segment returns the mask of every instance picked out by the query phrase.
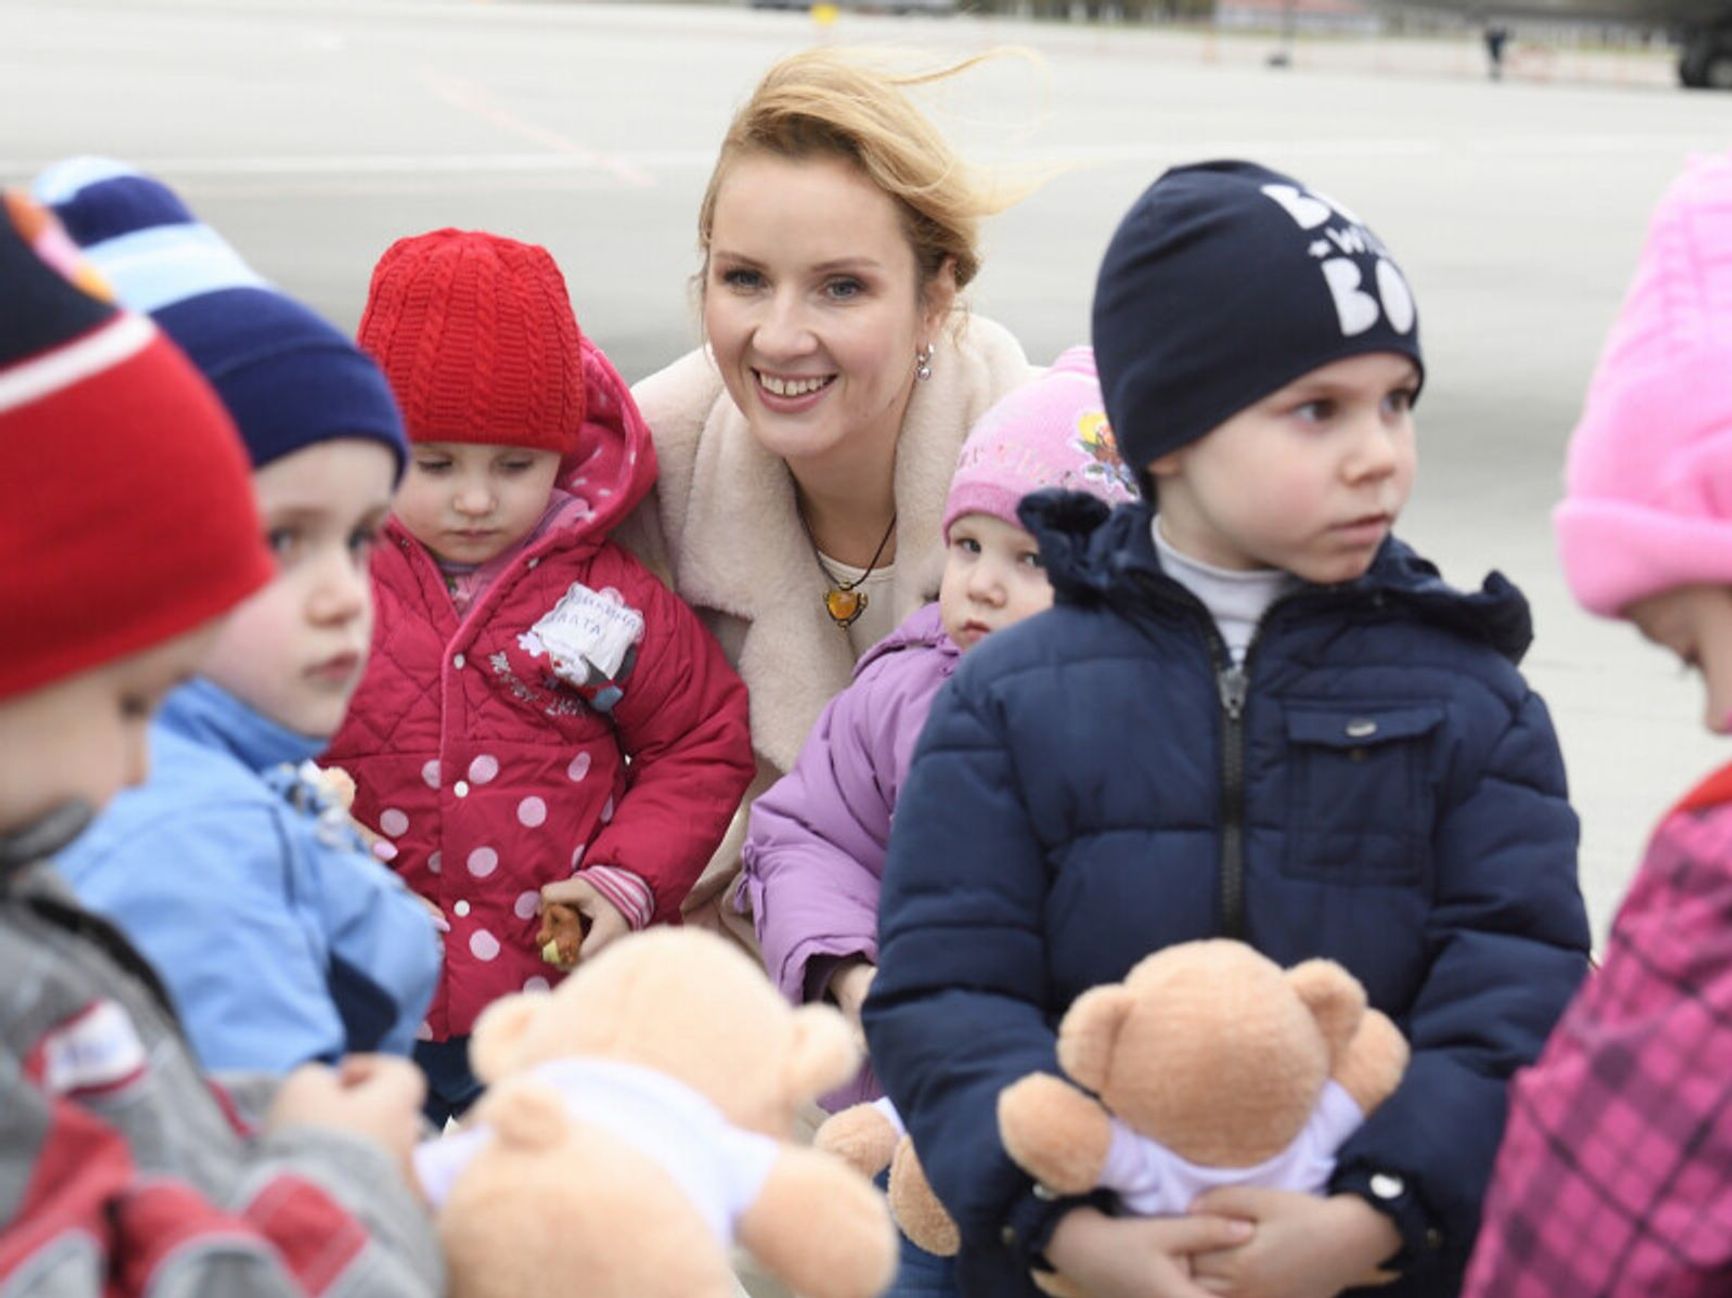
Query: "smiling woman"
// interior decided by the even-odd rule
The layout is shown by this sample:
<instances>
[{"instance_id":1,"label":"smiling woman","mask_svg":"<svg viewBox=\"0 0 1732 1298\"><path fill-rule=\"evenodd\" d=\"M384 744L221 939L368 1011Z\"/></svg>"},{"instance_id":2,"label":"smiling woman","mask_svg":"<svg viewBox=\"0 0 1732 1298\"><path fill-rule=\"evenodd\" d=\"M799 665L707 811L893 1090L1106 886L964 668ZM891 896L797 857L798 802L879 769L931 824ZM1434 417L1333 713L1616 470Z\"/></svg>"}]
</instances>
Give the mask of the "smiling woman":
<instances>
[{"instance_id":1,"label":"smiling woman","mask_svg":"<svg viewBox=\"0 0 1732 1298\"><path fill-rule=\"evenodd\" d=\"M731 124L699 211L699 287L706 346L638 384L633 391L653 431L661 470L657 493L634 520L634 543L668 572L676 589L703 617L750 688L758 775L746 803L788 768L825 703L848 684L859 655L936 594L943 560L940 518L958 451L972 422L1032 373L1020 345L998 324L962 313L956 299L979 271L978 221L1014 201L982 185L908 98L907 88L952 77L980 59L909 77L886 72L843 52L816 48L773 65ZM687 908L710 916L738 873L738 833L723 846ZM750 929L737 896L718 916L743 935Z\"/></svg>"}]
</instances>

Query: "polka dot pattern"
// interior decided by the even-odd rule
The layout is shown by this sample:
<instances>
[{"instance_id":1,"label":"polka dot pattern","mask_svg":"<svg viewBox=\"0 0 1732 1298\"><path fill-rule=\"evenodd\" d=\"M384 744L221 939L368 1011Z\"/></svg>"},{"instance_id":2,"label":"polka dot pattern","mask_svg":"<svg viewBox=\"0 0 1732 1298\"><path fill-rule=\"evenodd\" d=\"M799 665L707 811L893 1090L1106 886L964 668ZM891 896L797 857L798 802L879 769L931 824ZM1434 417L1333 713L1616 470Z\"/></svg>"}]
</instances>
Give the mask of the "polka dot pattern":
<instances>
[{"instance_id":1,"label":"polka dot pattern","mask_svg":"<svg viewBox=\"0 0 1732 1298\"><path fill-rule=\"evenodd\" d=\"M469 948L472 955L477 959L485 962L494 960L500 954L501 944L493 935L484 930L478 930L469 937Z\"/></svg>"},{"instance_id":2,"label":"polka dot pattern","mask_svg":"<svg viewBox=\"0 0 1732 1298\"><path fill-rule=\"evenodd\" d=\"M523 983L523 991L528 992L545 992L550 990L550 984L547 979L539 976L532 976Z\"/></svg>"},{"instance_id":3,"label":"polka dot pattern","mask_svg":"<svg viewBox=\"0 0 1732 1298\"><path fill-rule=\"evenodd\" d=\"M534 918L539 911L540 895L538 891L525 891L518 896L514 904L514 912L520 919L527 920Z\"/></svg>"},{"instance_id":4,"label":"polka dot pattern","mask_svg":"<svg viewBox=\"0 0 1732 1298\"><path fill-rule=\"evenodd\" d=\"M390 842L381 840L373 844L372 853L379 861L388 863L395 859L398 854L398 848Z\"/></svg>"},{"instance_id":5,"label":"polka dot pattern","mask_svg":"<svg viewBox=\"0 0 1732 1298\"><path fill-rule=\"evenodd\" d=\"M586 850L587 844L581 843L576 846L573 852L571 860L571 869L574 871L580 867L584 854Z\"/></svg>"},{"instance_id":6,"label":"polka dot pattern","mask_svg":"<svg viewBox=\"0 0 1732 1298\"><path fill-rule=\"evenodd\" d=\"M437 790L440 786L441 774L441 767L438 759L431 759L422 766L421 776L423 781L429 788Z\"/></svg>"},{"instance_id":7,"label":"polka dot pattern","mask_svg":"<svg viewBox=\"0 0 1732 1298\"><path fill-rule=\"evenodd\" d=\"M538 828L545 822L547 817L547 806L542 798L533 795L524 798L517 806L517 819L525 828Z\"/></svg>"},{"instance_id":8,"label":"polka dot pattern","mask_svg":"<svg viewBox=\"0 0 1732 1298\"><path fill-rule=\"evenodd\" d=\"M587 751L578 753L568 765L566 772L568 779L574 782L582 782L589 774L592 763L591 755Z\"/></svg>"},{"instance_id":9,"label":"polka dot pattern","mask_svg":"<svg viewBox=\"0 0 1732 1298\"><path fill-rule=\"evenodd\" d=\"M615 804L614 799L610 796L606 801L600 813L599 819L602 824L606 824L610 823L614 816L615 810Z\"/></svg>"},{"instance_id":10,"label":"polka dot pattern","mask_svg":"<svg viewBox=\"0 0 1732 1298\"><path fill-rule=\"evenodd\" d=\"M436 875L442 872L442 852L435 851L429 855L427 864L429 872Z\"/></svg>"},{"instance_id":11,"label":"polka dot pattern","mask_svg":"<svg viewBox=\"0 0 1732 1298\"><path fill-rule=\"evenodd\" d=\"M484 784L497 777L500 767L497 758L484 754L473 759L468 768L469 780L476 784Z\"/></svg>"},{"instance_id":12,"label":"polka dot pattern","mask_svg":"<svg viewBox=\"0 0 1732 1298\"><path fill-rule=\"evenodd\" d=\"M395 838L404 834L409 828L409 818L405 812L398 808L392 807L381 812L379 823L380 829L387 836Z\"/></svg>"},{"instance_id":13,"label":"polka dot pattern","mask_svg":"<svg viewBox=\"0 0 1732 1298\"><path fill-rule=\"evenodd\" d=\"M469 855L466 862L468 871L473 877L484 878L492 874L498 867L499 861L497 852L490 847L483 846L475 849Z\"/></svg>"}]
</instances>

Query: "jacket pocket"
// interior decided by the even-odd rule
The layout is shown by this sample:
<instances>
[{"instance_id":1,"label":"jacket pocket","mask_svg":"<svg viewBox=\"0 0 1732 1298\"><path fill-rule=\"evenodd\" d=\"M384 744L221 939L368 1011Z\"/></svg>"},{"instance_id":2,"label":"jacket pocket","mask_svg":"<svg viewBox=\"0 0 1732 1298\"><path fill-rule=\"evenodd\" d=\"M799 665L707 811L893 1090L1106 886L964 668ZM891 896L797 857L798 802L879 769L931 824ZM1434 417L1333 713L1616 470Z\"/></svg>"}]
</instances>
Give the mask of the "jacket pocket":
<instances>
[{"instance_id":1,"label":"jacket pocket","mask_svg":"<svg viewBox=\"0 0 1732 1298\"><path fill-rule=\"evenodd\" d=\"M1290 875L1343 884L1414 885L1427 875L1436 802L1429 774L1433 733L1444 719L1441 706L1351 709L1333 702L1315 706L1289 705L1285 720L1289 748L1284 869Z\"/></svg>"}]
</instances>

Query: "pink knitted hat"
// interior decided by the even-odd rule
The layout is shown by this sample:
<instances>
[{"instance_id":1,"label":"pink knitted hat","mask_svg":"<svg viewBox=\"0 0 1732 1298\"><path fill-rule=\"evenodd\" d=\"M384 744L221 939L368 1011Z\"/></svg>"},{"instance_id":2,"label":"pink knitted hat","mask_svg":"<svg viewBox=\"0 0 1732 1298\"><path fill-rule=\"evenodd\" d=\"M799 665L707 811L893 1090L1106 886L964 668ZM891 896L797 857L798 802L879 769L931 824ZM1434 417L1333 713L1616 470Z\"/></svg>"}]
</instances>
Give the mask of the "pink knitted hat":
<instances>
[{"instance_id":1,"label":"pink knitted hat","mask_svg":"<svg viewBox=\"0 0 1732 1298\"><path fill-rule=\"evenodd\" d=\"M1732 585L1732 154L1695 158L1664 195L1654 213L1635 277L1603 351L1571 442L1566 471L1566 496L1553 517L1566 578L1581 605L1602 616L1617 616L1640 598L1690 584Z\"/></svg>"},{"instance_id":2,"label":"pink knitted hat","mask_svg":"<svg viewBox=\"0 0 1732 1298\"><path fill-rule=\"evenodd\" d=\"M948 497L941 530L947 545L952 522L966 514L988 514L1021 528L1016 508L1024 495L1047 487L1090 492L1113 506L1136 497L1135 477L1122 461L1106 416L1092 349L1080 345L1063 352L1045 373L1004 396L976 423L961 452Z\"/></svg>"}]
</instances>

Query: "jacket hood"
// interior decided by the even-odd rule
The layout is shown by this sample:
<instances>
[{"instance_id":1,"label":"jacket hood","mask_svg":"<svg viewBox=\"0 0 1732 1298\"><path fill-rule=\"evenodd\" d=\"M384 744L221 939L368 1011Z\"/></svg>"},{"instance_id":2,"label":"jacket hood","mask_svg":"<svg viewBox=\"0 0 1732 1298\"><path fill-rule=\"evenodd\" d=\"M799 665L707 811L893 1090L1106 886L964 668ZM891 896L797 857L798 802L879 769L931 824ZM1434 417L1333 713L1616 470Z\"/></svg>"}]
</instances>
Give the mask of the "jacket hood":
<instances>
[{"instance_id":1,"label":"jacket hood","mask_svg":"<svg viewBox=\"0 0 1732 1298\"><path fill-rule=\"evenodd\" d=\"M579 448L562 462L557 485L589 508L580 514L580 529L587 534L609 535L654 488L659 469L650 430L626 383L599 347L585 335L581 342L587 408Z\"/></svg>"},{"instance_id":2,"label":"jacket hood","mask_svg":"<svg viewBox=\"0 0 1732 1298\"><path fill-rule=\"evenodd\" d=\"M892 632L867 650L856 663L854 674L856 678L872 663L883 657L910 647L936 648L959 658L960 650L944 631L939 604L934 601L919 608L907 618Z\"/></svg>"},{"instance_id":3,"label":"jacket hood","mask_svg":"<svg viewBox=\"0 0 1732 1298\"><path fill-rule=\"evenodd\" d=\"M1048 490L1025 497L1019 512L1024 526L1036 537L1057 601L1075 604L1105 604L1127 614L1146 606L1150 580L1180 592L1183 588L1162 570L1152 536L1153 506L1142 500L1111 509L1089 494ZM1486 643L1517 664L1533 640L1531 614L1525 597L1502 573L1491 572L1478 591L1463 592L1445 582L1436 567L1392 535L1383 544L1368 571L1356 580L1335 586L1306 585L1298 599L1364 601L1374 605L1391 600L1407 608L1419 619Z\"/></svg>"}]
</instances>

